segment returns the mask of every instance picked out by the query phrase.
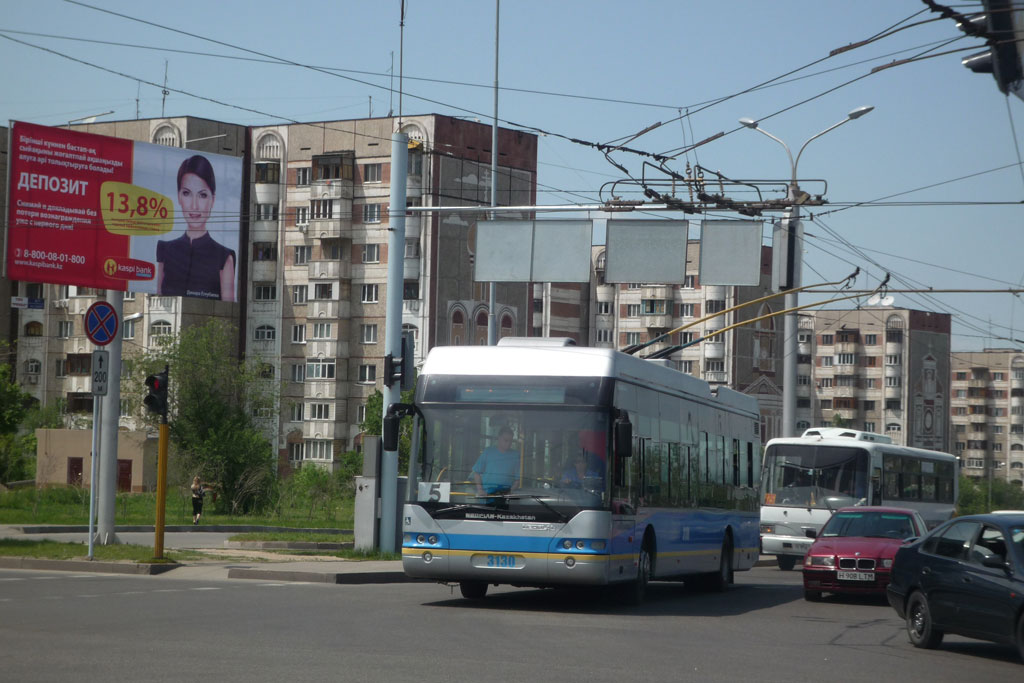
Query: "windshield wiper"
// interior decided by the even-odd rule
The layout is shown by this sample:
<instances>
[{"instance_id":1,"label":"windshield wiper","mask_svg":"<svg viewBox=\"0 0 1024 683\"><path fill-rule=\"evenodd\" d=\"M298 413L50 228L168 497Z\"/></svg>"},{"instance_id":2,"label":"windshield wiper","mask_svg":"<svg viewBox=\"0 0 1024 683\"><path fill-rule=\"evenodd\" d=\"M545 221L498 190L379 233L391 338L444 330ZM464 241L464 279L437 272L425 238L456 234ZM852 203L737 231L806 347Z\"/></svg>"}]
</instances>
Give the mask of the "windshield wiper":
<instances>
[{"instance_id":1,"label":"windshield wiper","mask_svg":"<svg viewBox=\"0 0 1024 683\"><path fill-rule=\"evenodd\" d=\"M495 507L481 504L459 504L448 507L439 509L434 512L434 515L437 515L449 512L467 510L471 510L487 512L495 512Z\"/></svg>"},{"instance_id":2,"label":"windshield wiper","mask_svg":"<svg viewBox=\"0 0 1024 683\"><path fill-rule=\"evenodd\" d=\"M519 500L525 498L531 498L536 501L555 514L564 523L569 521L569 517L549 504L540 496L536 494L505 494L497 496L505 500Z\"/></svg>"}]
</instances>

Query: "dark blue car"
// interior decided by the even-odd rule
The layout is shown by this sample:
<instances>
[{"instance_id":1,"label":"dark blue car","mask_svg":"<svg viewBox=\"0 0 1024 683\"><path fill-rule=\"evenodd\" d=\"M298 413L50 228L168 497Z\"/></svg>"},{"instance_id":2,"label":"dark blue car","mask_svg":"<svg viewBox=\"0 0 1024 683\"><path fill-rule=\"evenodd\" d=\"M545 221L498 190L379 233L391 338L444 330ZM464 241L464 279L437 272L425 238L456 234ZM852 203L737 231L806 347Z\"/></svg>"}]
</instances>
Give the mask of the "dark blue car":
<instances>
[{"instance_id":1,"label":"dark blue car","mask_svg":"<svg viewBox=\"0 0 1024 683\"><path fill-rule=\"evenodd\" d=\"M915 647L936 648L947 632L980 639L1015 645L1020 655L1024 659L1024 511L966 516L953 519L936 528L918 541L900 548L895 557L887 593L888 601L906 622L909 639Z\"/></svg>"}]
</instances>

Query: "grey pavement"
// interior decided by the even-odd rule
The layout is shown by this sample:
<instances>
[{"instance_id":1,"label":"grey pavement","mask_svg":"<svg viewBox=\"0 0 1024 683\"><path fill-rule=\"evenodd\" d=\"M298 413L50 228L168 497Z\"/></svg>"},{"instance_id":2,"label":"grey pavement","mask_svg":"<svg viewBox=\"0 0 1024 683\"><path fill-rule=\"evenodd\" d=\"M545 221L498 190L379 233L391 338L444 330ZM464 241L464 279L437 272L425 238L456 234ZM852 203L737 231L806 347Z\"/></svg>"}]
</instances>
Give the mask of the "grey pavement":
<instances>
[{"instance_id":1,"label":"grey pavement","mask_svg":"<svg viewBox=\"0 0 1024 683\"><path fill-rule=\"evenodd\" d=\"M169 564L91 561L87 559L75 560L48 560L28 558L0 557L0 568L88 572L123 573L149 575L165 579L184 579L204 581L244 579L280 582L284 581L342 584L375 584L420 581L404 575L401 561L360 561L330 557L293 555L250 547L259 544L241 544L228 542L225 537L241 532L238 527L184 527L167 527L163 544L166 550L189 549L211 554L210 558ZM42 527L26 525L0 525L0 538L16 538L36 540L49 539L64 542L88 542L88 533L86 527ZM151 546L154 541L153 527L114 527L120 542ZM775 557L762 555L756 566L774 566ZM254 527L246 531L268 529Z\"/></svg>"}]
</instances>

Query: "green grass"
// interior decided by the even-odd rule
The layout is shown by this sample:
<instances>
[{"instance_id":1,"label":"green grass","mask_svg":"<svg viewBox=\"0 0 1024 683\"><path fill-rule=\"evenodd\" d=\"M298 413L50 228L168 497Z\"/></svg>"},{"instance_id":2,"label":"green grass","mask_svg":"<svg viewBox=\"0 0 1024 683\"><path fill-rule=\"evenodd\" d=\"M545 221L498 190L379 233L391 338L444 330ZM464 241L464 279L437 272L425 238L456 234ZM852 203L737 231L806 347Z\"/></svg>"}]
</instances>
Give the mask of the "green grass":
<instances>
[{"instance_id":1,"label":"green grass","mask_svg":"<svg viewBox=\"0 0 1024 683\"><path fill-rule=\"evenodd\" d=\"M88 545L83 543L66 543L47 540L32 540L0 539L0 557L27 557L41 559L68 560L82 560L88 558ZM93 558L98 561L148 562L153 561L153 548L147 546L119 544L115 545L94 545ZM164 560L179 562L201 558L206 556L190 551L164 551Z\"/></svg>"},{"instance_id":2,"label":"green grass","mask_svg":"<svg viewBox=\"0 0 1024 683\"><path fill-rule=\"evenodd\" d=\"M0 524L45 524L88 525L89 493L88 488L25 488L0 493ZM204 507L203 524L281 526L286 527L352 529L354 514L354 498L337 498L325 509L319 509L311 516L306 505L283 505L271 512L251 515L231 515L219 511L209 498ZM115 505L115 525L155 525L156 511L156 493L118 493ZM192 523L191 498L179 491L171 490L167 497L165 511L165 525L188 525Z\"/></svg>"}]
</instances>

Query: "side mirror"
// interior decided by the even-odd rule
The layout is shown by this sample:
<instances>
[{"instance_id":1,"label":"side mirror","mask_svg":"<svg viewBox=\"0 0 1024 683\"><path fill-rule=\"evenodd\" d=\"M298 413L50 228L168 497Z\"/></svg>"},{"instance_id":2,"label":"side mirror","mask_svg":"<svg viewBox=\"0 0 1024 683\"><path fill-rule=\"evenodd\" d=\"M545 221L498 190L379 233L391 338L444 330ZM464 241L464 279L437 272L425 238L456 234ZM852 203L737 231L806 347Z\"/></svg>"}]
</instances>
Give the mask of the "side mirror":
<instances>
[{"instance_id":1,"label":"side mirror","mask_svg":"<svg viewBox=\"0 0 1024 683\"><path fill-rule=\"evenodd\" d=\"M1007 570L1007 565L1006 560L1002 556L993 554L994 555L985 556L981 562L982 566L989 568L1000 569Z\"/></svg>"},{"instance_id":2,"label":"side mirror","mask_svg":"<svg viewBox=\"0 0 1024 683\"><path fill-rule=\"evenodd\" d=\"M805 535L807 538L816 539L818 534L817 530L811 529L806 529L805 531Z\"/></svg>"},{"instance_id":3,"label":"side mirror","mask_svg":"<svg viewBox=\"0 0 1024 683\"><path fill-rule=\"evenodd\" d=\"M398 451L399 429L400 418L396 415L390 413L383 418L382 438L383 450L386 452Z\"/></svg>"},{"instance_id":4,"label":"side mirror","mask_svg":"<svg viewBox=\"0 0 1024 683\"><path fill-rule=\"evenodd\" d=\"M617 459L632 457L632 425L624 411L616 418L614 425L614 440L615 454Z\"/></svg>"}]
</instances>

